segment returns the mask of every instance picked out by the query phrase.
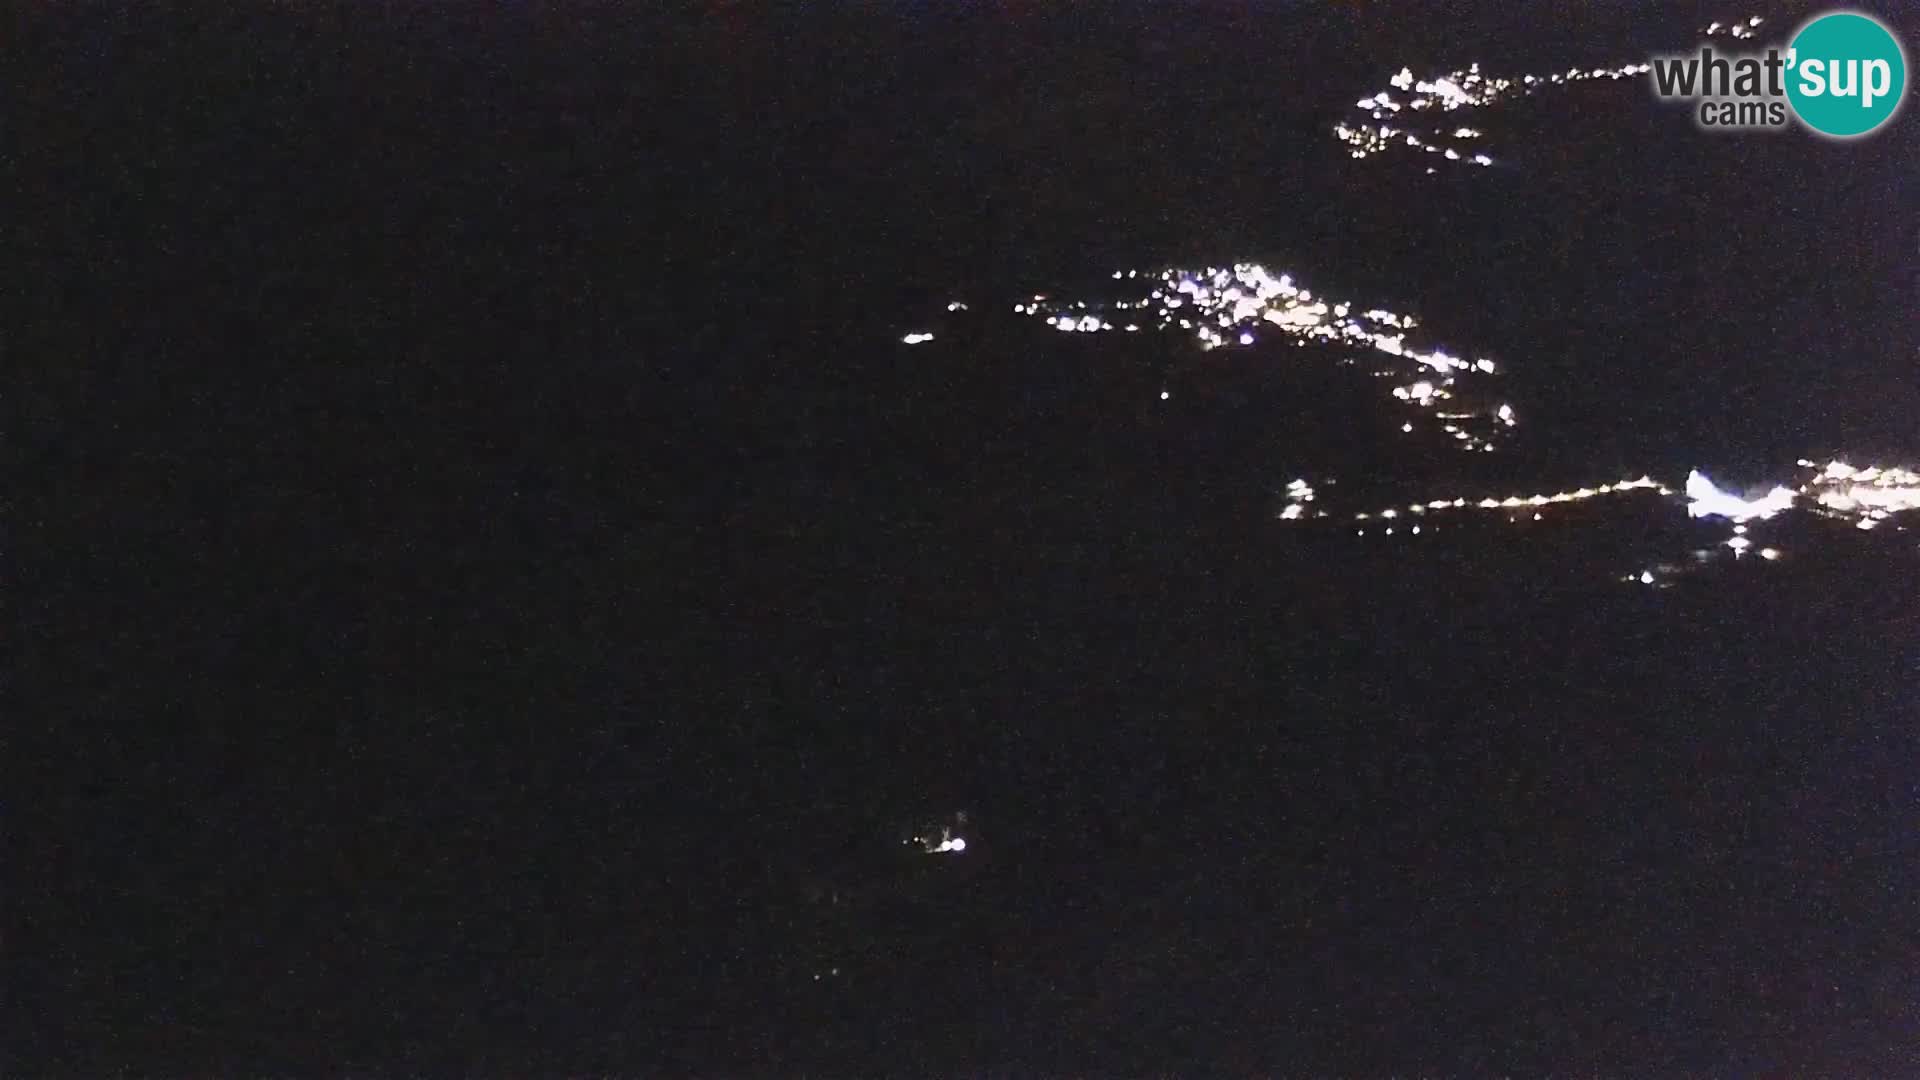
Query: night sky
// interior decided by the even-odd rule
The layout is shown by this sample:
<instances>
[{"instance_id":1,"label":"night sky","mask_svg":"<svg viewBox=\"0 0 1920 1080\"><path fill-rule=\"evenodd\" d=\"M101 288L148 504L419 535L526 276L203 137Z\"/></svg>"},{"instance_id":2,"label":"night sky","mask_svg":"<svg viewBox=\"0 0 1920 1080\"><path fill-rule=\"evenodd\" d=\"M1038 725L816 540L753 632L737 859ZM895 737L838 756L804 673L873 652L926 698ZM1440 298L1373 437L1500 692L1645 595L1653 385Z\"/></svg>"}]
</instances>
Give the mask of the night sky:
<instances>
[{"instance_id":1,"label":"night sky","mask_svg":"<svg viewBox=\"0 0 1920 1080\"><path fill-rule=\"evenodd\" d=\"M1775 35L1822 8L1436 3L629 5L571 4L24 5L7 20L0 154L17 196L6 354L18 360L5 527L15 562L14 866L8 1070L22 1075L623 1074L1905 1075L1920 1072L1920 511L1868 512L1920 458L1920 128L1910 110L1857 143L1788 131L1708 135L1639 79L1595 80L1461 112L1484 167L1408 150L1355 159L1333 131L1398 71L1522 73L1609 67L1695 46L1709 21L1763 15ZM1216 349L1180 325L1217 269L1239 263L1418 323L1406 343L1497 363L1497 375L1425 368L1357 338L1293 340L1261 312ZM1690 470L1742 496L1793 487L1785 514L1689 516ZM1065 332L1022 307L1036 298L1112 330ZM1137 271L1189 306L1128 309ZM1619 497L1526 501L1648 475ZM1898 5L1866 5L1909 41L1920 26Z\"/></svg>"}]
</instances>

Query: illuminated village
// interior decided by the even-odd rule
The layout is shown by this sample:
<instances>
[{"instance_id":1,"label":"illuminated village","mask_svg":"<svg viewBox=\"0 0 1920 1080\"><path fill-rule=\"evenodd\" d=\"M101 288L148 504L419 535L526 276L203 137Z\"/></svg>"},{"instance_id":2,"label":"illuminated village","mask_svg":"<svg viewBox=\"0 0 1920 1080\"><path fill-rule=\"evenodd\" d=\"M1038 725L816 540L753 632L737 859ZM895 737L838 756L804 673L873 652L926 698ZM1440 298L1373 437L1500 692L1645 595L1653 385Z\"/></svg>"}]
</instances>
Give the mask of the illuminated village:
<instances>
[{"instance_id":1,"label":"illuminated village","mask_svg":"<svg viewBox=\"0 0 1920 1080\"><path fill-rule=\"evenodd\" d=\"M1102 302L1058 302L1041 295L1014 306L1015 313L1040 318L1059 331L1069 333L1172 331L1191 335L1202 350L1253 347L1269 336L1303 345L1317 343L1365 348L1374 375L1392 383L1391 397L1424 422L1435 423L1463 451L1493 452L1499 436L1517 424L1513 408L1494 394L1495 363L1487 358L1468 360L1436 347L1423 349L1409 342L1408 332L1420 325L1415 317L1316 295L1285 273L1275 274L1257 263L1239 263L1229 267L1114 272L1113 280L1135 283L1133 296ZM1411 433L1413 418L1402 429Z\"/></svg>"},{"instance_id":2,"label":"illuminated village","mask_svg":"<svg viewBox=\"0 0 1920 1080\"><path fill-rule=\"evenodd\" d=\"M1589 68L1574 67L1549 73L1506 76L1486 76L1478 63L1427 78L1417 78L1412 69L1404 67L1389 80L1389 87L1354 103L1349 118L1335 125L1333 134L1348 147L1349 156L1357 161L1397 151L1430 155L1439 162L1490 168L1497 160L1482 148L1483 131L1459 122L1463 113L1489 109L1541 93L1589 82L1616 82L1650 74L1652 65L1641 62ZM1760 15L1727 22L1714 21L1701 30L1702 36L1752 40L1765 20Z\"/></svg>"},{"instance_id":3,"label":"illuminated village","mask_svg":"<svg viewBox=\"0 0 1920 1080\"><path fill-rule=\"evenodd\" d=\"M1500 365L1413 340L1419 319L1356 300L1318 295L1294 276L1249 261L1226 266L1114 271L1112 297L1067 300L1040 293L1012 305L1013 314L1037 319L1059 333L1079 335L1160 333L1186 339L1202 351L1241 350L1270 363L1269 343L1330 346L1341 364L1364 365L1388 387L1381 406L1405 412L1397 430L1410 435L1420 425L1435 429L1459 450L1489 453L1511 443L1519 417L1499 391ZM1573 508L1635 507L1642 514L1651 498L1686 520L1726 526L1725 537L1681 563L1657 562L1622 573L1621 581L1664 587L1675 573L1719 559L1777 561L1789 552L1757 534L1792 511L1870 531L1884 526L1903 532L1920 506L1920 472L1893 466L1801 459L1794 480L1750 495L1724 491L1701 469L1665 482L1647 474L1540 492L1446 491L1388 506L1341 505L1325 491L1339 479L1297 477L1285 482L1274 517L1292 527L1344 528L1355 541L1427 538L1446 524L1480 520L1518 524L1548 523ZM1333 127L1355 160L1398 149L1434 154L1445 161L1488 167L1494 159L1475 149L1485 133L1460 121L1462 114L1576 82L1624 80L1648 72L1647 64L1575 69L1540 75L1489 78L1477 65L1424 80L1405 67L1389 80L1390 88L1357 102L1358 117ZM1764 20L1758 16L1706 26L1705 35L1750 39ZM934 340L933 332L917 331L903 339L910 344ZM967 311L966 303L953 301L947 312Z\"/></svg>"}]
</instances>

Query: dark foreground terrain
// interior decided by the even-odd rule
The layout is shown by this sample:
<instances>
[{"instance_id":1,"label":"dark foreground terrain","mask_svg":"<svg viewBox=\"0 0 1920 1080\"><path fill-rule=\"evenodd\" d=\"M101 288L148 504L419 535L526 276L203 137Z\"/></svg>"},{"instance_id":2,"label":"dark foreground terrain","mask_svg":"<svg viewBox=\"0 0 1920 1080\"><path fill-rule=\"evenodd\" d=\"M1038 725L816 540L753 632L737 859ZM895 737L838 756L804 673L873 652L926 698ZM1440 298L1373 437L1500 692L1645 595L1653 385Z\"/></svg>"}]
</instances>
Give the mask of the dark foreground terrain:
<instances>
[{"instance_id":1,"label":"dark foreground terrain","mask_svg":"<svg viewBox=\"0 0 1920 1080\"><path fill-rule=\"evenodd\" d=\"M1256 256L1423 313L1438 341L1493 352L1514 372L1529 442L1492 469L1582 483L1701 466L1755 478L1802 453L1913 461L1912 136L1839 149L1792 134L1722 146L1633 102L1515 112L1508 167L1408 194L1418 170L1352 171L1325 129L1400 63L1635 50L1694 16L1539 18L1250 5L1216 15L909 11L797 17L723 3L686 21L603 10L23 16L28 317L11 348L43 376L22 399L23 484L8 506L24 553L79 559L80 576L26 575L19 667L63 702L20 711L23 933L9 966L28 1020L7 1044L19 1073L764 1074L964 1071L1901 1075L1920 1067L1920 665L1914 533L1814 529L1778 563L1721 560L1660 590L1622 585L1621 573L1723 537L1666 512L1448 528L1402 542L1275 523L1276 491L1305 463L1383 487L1442 467L1386 446L1362 394L1259 350L1204 364L1181 342L1091 343L986 314L926 348L896 340L954 296L988 307L1115 267ZM967 850L934 857L902 841L963 812Z\"/></svg>"}]
</instances>

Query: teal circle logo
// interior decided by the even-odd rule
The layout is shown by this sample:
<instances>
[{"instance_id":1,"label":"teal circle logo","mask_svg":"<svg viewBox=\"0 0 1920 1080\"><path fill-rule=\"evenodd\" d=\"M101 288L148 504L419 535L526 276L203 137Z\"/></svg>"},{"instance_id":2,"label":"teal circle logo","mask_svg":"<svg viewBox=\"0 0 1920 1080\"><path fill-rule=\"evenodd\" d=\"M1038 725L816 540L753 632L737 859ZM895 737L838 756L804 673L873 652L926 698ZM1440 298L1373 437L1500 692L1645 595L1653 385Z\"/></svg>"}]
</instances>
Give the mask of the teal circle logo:
<instances>
[{"instance_id":1,"label":"teal circle logo","mask_svg":"<svg viewBox=\"0 0 1920 1080\"><path fill-rule=\"evenodd\" d=\"M1815 131L1838 139L1865 135L1886 123L1899 109L1906 87L1906 58L1900 43L1884 25L1870 17L1850 11L1819 16L1805 25L1790 44L1786 88L1789 103L1802 122Z\"/></svg>"}]
</instances>

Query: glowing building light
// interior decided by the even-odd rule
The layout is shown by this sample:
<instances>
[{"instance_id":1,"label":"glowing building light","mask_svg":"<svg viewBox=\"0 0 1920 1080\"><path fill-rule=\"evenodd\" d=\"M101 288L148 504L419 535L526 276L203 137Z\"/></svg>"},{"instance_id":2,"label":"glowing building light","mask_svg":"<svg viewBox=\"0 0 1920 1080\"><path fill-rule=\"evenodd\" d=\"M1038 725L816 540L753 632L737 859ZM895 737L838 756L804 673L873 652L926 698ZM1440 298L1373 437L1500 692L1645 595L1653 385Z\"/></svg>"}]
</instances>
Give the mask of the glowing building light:
<instances>
[{"instance_id":1,"label":"glowing building light","mask_svg":"<svg viewBox=\"0 0 1920 1080\"><path fill-rule=\"evenodd\" d=\"M1776 487L1761 499L1750 501L1721 491L1703 474L1696 470L1690 472L1686 485L1686 493L1689 499L1688 512L1690 517L1721 517L1737 522L1744 522L1755 518L1766 519L1793 506L1796 496L1795 491L1782 487Z\"/></svg>"}]
</instances>

